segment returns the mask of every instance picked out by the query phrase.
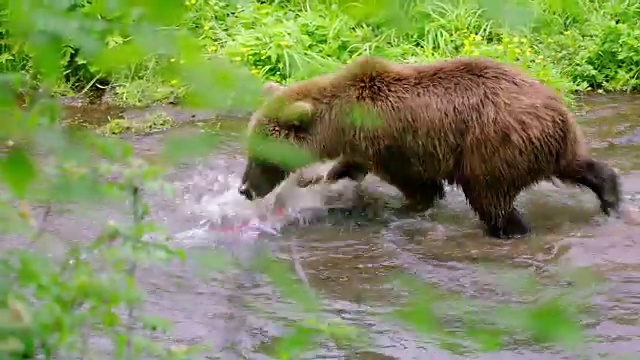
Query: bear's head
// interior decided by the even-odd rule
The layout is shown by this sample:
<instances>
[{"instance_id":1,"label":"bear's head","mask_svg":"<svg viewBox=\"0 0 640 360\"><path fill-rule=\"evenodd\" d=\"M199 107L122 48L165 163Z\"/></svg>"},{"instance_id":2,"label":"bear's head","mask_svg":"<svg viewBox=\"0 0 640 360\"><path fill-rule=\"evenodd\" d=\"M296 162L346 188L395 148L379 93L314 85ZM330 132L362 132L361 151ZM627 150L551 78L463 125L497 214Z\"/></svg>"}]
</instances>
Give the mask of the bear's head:
<instances>
[{"instance_id":1,"label":"bear's head","mask_svg":"<svg viewBox=\"0 0 640 360\"><path fill-rule=\"evenodd\" d=\"M263 86L263 93L267 98L261 107L252 115L248 127L248 150L247 162L238 192L249 200L265 197L295 169L274 160L273 156L269 156L269 149L265 149L261 140L268 140L285 141L297 145L302 144L308 136L312 128L313 107L309 101L292 100L290 95L286 93L286 88L273 82L269 82Z\"/></svg>"}]
</instances>

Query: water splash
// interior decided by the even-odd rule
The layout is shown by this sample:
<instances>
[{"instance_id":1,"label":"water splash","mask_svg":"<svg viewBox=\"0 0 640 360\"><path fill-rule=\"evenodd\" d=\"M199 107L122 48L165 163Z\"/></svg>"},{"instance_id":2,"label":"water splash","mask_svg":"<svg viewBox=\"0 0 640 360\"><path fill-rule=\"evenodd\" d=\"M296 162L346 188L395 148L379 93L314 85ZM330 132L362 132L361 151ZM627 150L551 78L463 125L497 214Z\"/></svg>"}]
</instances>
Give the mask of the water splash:
<instances>
[{"instance_id":1,"label":"water splash","mask_svg":"<svg viewBox=\"0 0 640 360\"><path fill-rule=\"evenodd\" d=\"M278 236L283 227L291 225L305 225L326 217L331 209L361 208L379 214L384 206L382 192L377 188L358 184L352 180L344 179L332 184L322 182L305 188L297 187L297 180L300 176L308 177L326 174L334 162L322 162L313 164L291 175L264 198L250 201L241 196L236 190L240 180L233 176L225 177L218 175L213 180L211 175L195 180L192 185L198 183L205 186L212 191L201 196L198 201L191 201L188 206L188 211L204 218L199 227L177 235L176 239L186 245L203 244L218 245L222 242L252 241L262 236Z\"/></svg>"}]
</instances>

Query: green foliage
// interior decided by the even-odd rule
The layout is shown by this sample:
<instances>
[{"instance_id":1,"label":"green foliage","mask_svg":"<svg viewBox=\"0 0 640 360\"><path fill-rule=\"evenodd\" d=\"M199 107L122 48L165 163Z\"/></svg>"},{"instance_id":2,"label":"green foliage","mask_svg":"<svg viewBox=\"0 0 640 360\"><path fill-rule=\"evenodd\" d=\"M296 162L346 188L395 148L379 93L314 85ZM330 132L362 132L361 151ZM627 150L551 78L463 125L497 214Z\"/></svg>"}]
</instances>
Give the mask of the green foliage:
<instances>
[{"instance_id":1,"label":"green foliage","mask_svg":"<svg viewBox=\"0 0 640 360\"><path fill-rule=\"evenodd\" d=\"M560 0L535 0L499 2L483 0L461 0L449 1L415 0L400 2L379 0L363 2L315 0L310 2L191 0L173 7L180 10L162 20L176 19L197 38L198 50L210 56L221 55L235 63L246 65L255 76L284 83L330 71L360 55L373 54L400 61L430 61L458 56L487 56L521 65L534 75L569 94L584 91L636 91L640 89L640 47L637 40L640 36L640 4L632 1ZM54 61L42 61L33 55L32 48L45 39L39 36L28 39L13 36L7 27L1 27L0 63L5 71L22 71L31 75L41 66L62 67L55 87L60 94L69 89L82 92L111 86L116 101L120 104L138 106L181 99L187 87L174 76L167 76L167 68L182 61L178 54L168 55L169 45L157 56L145 51L146 45L136 49L138 55L125 60L127 66L117 69L103 67L96 63L96 47L133 49L136 41L129 26L116 26L118 20L128 18L108 10L108 5L77 1L72 10L62 11L60 20L65 21L78 14L75 25L64 30L49 51L58 53ZM100 44L83 44L83 52L78 52L82 31L94 31ZM91 25L89 19L99 13L104 20ZM8 22L5 10L0 24ZM514 37L524 42L510 42ZM111 52L107 60L115 60Z\"/></svg>"},{"instance_id":2,"label":"green foliage","mask_svg":"<svg viewBox=\"0 0 640 360\"><path fill-rule=\"evenodd\" d=\"M115 358L131 360L146 355L163 359L186 358L192 349L164 347L143 336L136 328L165 332L169 325L164 320L145 316L140 309L145 297L136 281L137 269L144 263L184 258L184 253L169 246L163 230L147 218L150 210L144 201L144 192L171 190L160 180L166 168L134 157L131 145L116 137L104 137L60 125L61 108L51 95L76 81L86 88L107 77L122 100L142 104L178 93L186 104L221 111L253 109L260 100L260 77L286 81L324 72L363 53L376 54L404 60L423 61L465 53L500 54L501 58L525 65L535 74L561 88L637 89L637 9L629 2L597 3L593 1L533 2L528 7L516 3L484 10L475 2L446 3L377 1L357 2L245 2L234 4L215 0L163 1L95 1L3 0L0 17L1 39L0 111L2 115L0 171L0 228L3 233L29 239L29 244L47 243L65 247L60 256L47 256L30 248L3 249L0 261L0 355L54 358L92 358L88 344L89 333L111 338ZM579 340L580 328L568 302L556 297L519 307L467 311L425 284L415 283L410 287L416 298L395 313L395 318L438 340L446 348L453 350L460 341L471 341L482 351L501 349L510 337L525 333L540 343ZM288 334L274 342L273 354L281 359L295 358L324 338L345 346L360 346L361 331L343 323L321 318L321 298L294 277L287 264L267 259L255 262L256 269L267 275L277 290L300 306L305 320L290 325ZM56 239L43 224L55 206L100 206L107 202L129 201L131 220L128 224L108 223L95 239ZM208 132L197 135L168 137L161 155L166 164L210 153L219 140ZM294 166L313 160L306 154L296 154L289 146L256 141L261 153ZM516 36L485 17L527 13L526 21L508 25L524 27ZM501 311L510 322L490 321L490 311ZM118 134L129 125L117 121L105 131ZM42 220L36 220L33 208L38 205L44 209ZM461 326L446 325L462 318ZM152 122L151 129L168 124Z\"/></svg>"},{"instance_id":3,"label":"green foliage","mask_svg":"<svg viewBox=\"0 0 640 360\"><path fill-rule=\"evenodd\" d=\"M439 2L414 0L405 2L401 9L382 1L363 2L248 2L235 6L222 1L198 1L191 3L190 20L194 32L200 36L203 48L249 66L263 78L283 82L305 78L329 71L362 54L378 55L401 61L430 61L458 56L487 56L521 65L535 76L568 93L592 90L621 91L635 91L639 89L640 47L637 43L640 5L634 2L603 2L588 0L561 1L557 0L540 0L501 2L465 0Z\"/></svg>"},{"instance_id":4,"label":"green foliage","mask_svg":"<svg viewBox=\"0 0 640 360\"><path fill-rule=\"evenodd\" d=\"M89 333L102 335L112 339L115 357L133 359L145 353L156 358L179 358L189 351L160 347L133 330L140 323L148 325L149 320L137 311L144 298L135 280L136 270L141 263L182 256L181 252L170 248L166 242L145 240L151 235L163 233L146 216L149 210L142 200L141 186L147 191L162 190L162 169L132 157L131 146L118 139L97 137L85 131L74 131L60 125L61 106L48 95L64 77L64 65L68 57L65 47L71 46L81 51L100 72L122 71L123 66L144 62L147 56L159 57L167 52L184 55L184 65L174 68L166 66L168 75L198 66L201 72L212 67L203 61L191 37L179 29L166 30L167 37L173 40L171 50L162 44L145 40L160 27L178 19L184 8L183 4L169 2L141 4L136 9L131 5L109 2L95 2L79 11L69 11L65 2L34 1L3 3L4 34L11 34L11 43L23 49L30 59L28 68L6 68L2 78L4 83L0 106L5 125L0 130L0 140L6 144L0 164L0 171L3 188L1 203L3 232L30 238L30 243L58 241L34 217L31 204L44 204L46 216L53 207L67 203L96 205L105 201L130 199L132 224L108 224L96 239L63 239L66 247L62 257L50 257L23 247L5 250L0 261L0 278L6 281L0 290L0 314L4 314L0 342L2 355L23 355L29 358L41 353L48 358L91 357L87 342ZM136 39L119 47L106 41L104 34L125 33ZM158 116L145 123L146 130L171 125L165 117ZM173 140L164 152L175 154L174 148L201 141L192 135L188 142ZM207 92L193 86L191 90L207 98ZM19 93L26 101L25 107L18 106ZM103 18L118 17L119 21L107 21ZM156 320L154 328L161 331Z\"/></svg>"},{"instance_id":5,"label":"green foliage","mask_svg":"<svg viewBox=\"0 0 640 360\"><path fill-rule=\"evenodd\" d=\"M568 348L575 348L584 341L584 335L580 326L585 306L584 302L594 290L595 280L590 274L581 271L564 274L576 282L575 288L569 289L541 290L541 284L528 273L518 272L515 277L519 286L507 286L507 281L496 284L496 288L514 290L518 296L531 299L523 304L488 303L484 301L466 298L434 288L427 288L411 277L399 277L397 282L401 288L407 289L411 295L404 306L393 312L391 317L422 333L430 336L438 341L441 347L460 354L471 354L476 351L487 352L499 351L518 339L527 338L539 344L561 343Z\"/></svg>"}]
</instances>

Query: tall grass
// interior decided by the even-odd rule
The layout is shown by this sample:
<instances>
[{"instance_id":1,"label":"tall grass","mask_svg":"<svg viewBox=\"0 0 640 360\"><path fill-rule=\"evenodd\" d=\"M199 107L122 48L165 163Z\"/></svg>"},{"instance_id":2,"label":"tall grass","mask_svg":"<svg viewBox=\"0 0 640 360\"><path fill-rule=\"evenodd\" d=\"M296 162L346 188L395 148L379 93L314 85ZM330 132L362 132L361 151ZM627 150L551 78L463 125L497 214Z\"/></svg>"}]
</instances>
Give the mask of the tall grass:
<instances>
[{"instance_id":1,"label":"tall grass","mask_svg":"<svg viewBox=\"0 0 640 360\"><path fill-rule=\"evenodd\" d=\"M512 1L502 4L481 0L434 1L422 0L407 1L404 8L392 12L381 0L359 3L315 1L292 2L271 1L234 6L218 1L198 1L192 5L190 25L199 35L203 45L248 66L265 78L283 82L301 79L332 68L363 54L379 55L400 61L418 62L460 56L487 56L519 64L536 76L569 93L598 90L605 91L636 91L640 89L639 73L640 63L640 1L552 0ZM372 2L381 4L377 12L367 4Z\"/></svg>"},{"instance_id":2,"label":"tall grass","mask_svg":"<svg viewBox=\"0 0 640 360\"><path fill-rule=\"evenodd\" d=\"M504 2L485 0L409 0L401 2L386 0L346 1L309 0L287 1L273 0L261 1L187 0L184 5L189 9L189 15L183 26L193 31L200 41L203 50L215 55L223 54L236 62L249 67L260 77L285 83L332 70L358 56L366 54L382 56L398 61L423 62L459 56L487 56L520 65L535 76L568 94L589 91L639 91L640 82L640 2L633 0L511 0ZM142 105L179 98L183 89L177 84L158 75L159 62L173 61L169 59L148 58L145 62L112 74L99 74L80 56L72 61L64 57L68 75L60 83L60 89L83 89L70 83L83 81L85 86L101 76L110 79L116 100L127 105ZM0 31L0 69L29 71L30 64L23 50L26 44L14 43L9 35ZM117 47L127 42L126 34L116 34L105 37L110 46Z\"/></svg>"}]
</instances>

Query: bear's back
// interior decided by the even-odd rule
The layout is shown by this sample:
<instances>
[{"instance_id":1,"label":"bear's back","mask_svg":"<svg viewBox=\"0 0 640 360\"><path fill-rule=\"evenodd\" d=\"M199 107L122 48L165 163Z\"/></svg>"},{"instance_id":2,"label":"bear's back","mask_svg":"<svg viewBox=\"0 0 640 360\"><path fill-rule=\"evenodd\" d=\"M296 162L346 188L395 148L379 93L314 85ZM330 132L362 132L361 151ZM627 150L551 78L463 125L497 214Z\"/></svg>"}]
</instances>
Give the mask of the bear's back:
<instances>
[{"instance_id":1,"label":"bear's back","mask_svg":"<svg viewBox=\"0 0 640 360\"><path fill-rule=\"evenodd\" d=\"M560 97L550 88L516 68L487 58L459 58L426 64L403 64L393 63L381 58L366 56L357 59L336 72L293 84L282 91L284 96L293 101L310 101L316 107L328 107L336 114L336 107L348 107L356 103L362 103L381 110L406 111L414 108L421 109L429 108L431 113L452 113L484 111L507 111L514 106L523 107L551 107L555 111L561 111L565 108Z\"/></svg>"}]
</instances>

